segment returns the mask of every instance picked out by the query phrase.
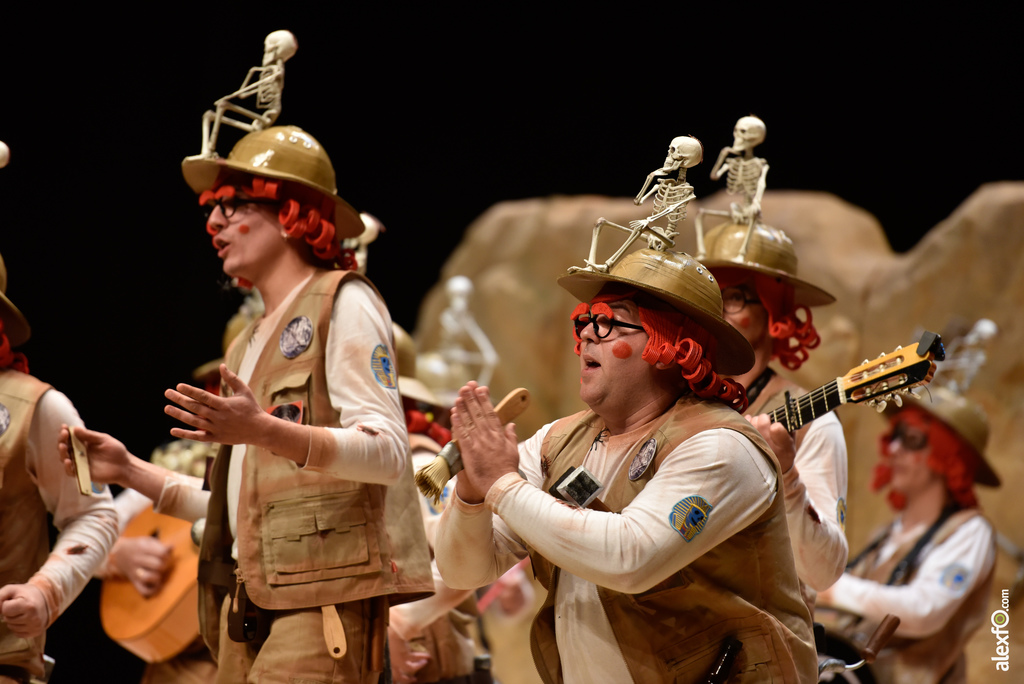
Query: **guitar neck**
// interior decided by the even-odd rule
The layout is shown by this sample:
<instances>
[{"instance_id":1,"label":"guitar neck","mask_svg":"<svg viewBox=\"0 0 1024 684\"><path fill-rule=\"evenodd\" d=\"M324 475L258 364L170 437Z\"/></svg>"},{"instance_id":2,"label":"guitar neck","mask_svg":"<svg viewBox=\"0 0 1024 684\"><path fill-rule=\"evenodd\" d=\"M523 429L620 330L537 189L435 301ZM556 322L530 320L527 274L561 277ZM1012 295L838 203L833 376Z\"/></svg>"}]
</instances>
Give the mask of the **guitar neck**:
<instances>
[{"instance_id":1,"label":"guitar neck","mask_svg":"<svg viewBox=\"0 0 1024 684\"><path fill-rule=\"evenodd\" d=\"M790 399L789 403L774 410L769 414L771 422L779 422L786 426L788 432L793 432L817 418L833 410L845 402L845 397L836 379L796 399Z\"/></svg>"}]
</instances>

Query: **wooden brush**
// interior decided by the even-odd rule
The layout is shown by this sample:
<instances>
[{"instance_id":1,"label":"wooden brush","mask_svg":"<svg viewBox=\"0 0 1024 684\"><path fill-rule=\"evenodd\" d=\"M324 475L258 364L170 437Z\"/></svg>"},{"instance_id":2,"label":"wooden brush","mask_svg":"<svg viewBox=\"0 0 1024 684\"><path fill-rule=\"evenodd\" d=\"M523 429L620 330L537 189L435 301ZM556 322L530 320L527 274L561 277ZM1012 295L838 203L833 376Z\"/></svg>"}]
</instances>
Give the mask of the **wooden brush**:
<instances>
[{"instance_id":1,"label":"wooden brush","mask_svg":"<svg viewBox=\"0 0 1024 684\"><path fill-rule=\"evenodd\" d=\"M432 462L415 473L415 482L422 493L438 504L444 488L452 477L464 468L457 441L453 438L439 453ZM529 405L529 392L524 388L518 388L507 394L495 407L495 411L502 424L506 424L521 414Z\"/></svg>"}]
</instances>

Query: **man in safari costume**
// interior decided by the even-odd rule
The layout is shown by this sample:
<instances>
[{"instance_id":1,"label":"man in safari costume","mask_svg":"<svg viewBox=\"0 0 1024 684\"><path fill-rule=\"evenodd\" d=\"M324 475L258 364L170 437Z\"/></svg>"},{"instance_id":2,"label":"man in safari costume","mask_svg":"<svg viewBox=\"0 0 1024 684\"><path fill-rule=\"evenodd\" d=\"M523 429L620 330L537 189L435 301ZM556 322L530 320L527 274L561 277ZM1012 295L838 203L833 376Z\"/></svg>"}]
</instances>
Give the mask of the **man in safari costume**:
<instances>
[{"instance_id":1,"label":"man in safari costume","mask_svg":"<svg viewBox=\"0 0 1024 684\"><path fill-rule=\"evenodd\" d=\"M218 660L218 682L376 682L384 666L388 605L429 595L433 587L395 370L390 317L382 300L338 242L362 232L360 217L335 191L335 176L328 155L311 135L292 125L252 132L241 139L226 159L197 157L183 161L183 174L209 213L207 229L229 275L252 284L261 294L267 311L236 338L221 369L222 397L184 384L165 395L183 408L168 406L166 411L194 429L172 429L173 436L223 444L210 473L210 492L198 492L169 473L127 454L119 443L100 433L83 432L98 473L150 496L162 513L206 521L200 552L200 615L203 634Z\"/></svg>"},{"instance_id":2,"label":"man in safari costume","mask_svg":"<svg viewBox=\"0 0 1024 684\"><path fill-rule=\"evenodd\" d=\"M13 349L29 340L30 330L27 320L6 295L7 270L0 257L0 522L0 684L25 683L44 674L43 650L46 630L86 586L94 570L104 561L117 536L117 519L108 488L93 487L90 495L82 495L76 478L62 470L56 444L62 424L81 425L79 414L65 395L29 374L27 357ZM48 535L47 512L61 532L51 553Z\"/></svg>"},{"instance_id":3,"label":"man in safari costume","mask_svg":"<svg viewBox=\"0 0 1024 684\"><path fill-rule=\"evenodd\" d=\"M759 416L785 405L787 390L794 401L808 392L771 368L772 361L791 371L797 370L820 343L810 308L835 302L832 295L797 276L798 261L792 241L783 231L757 222L747 225L726 222L703 235L704 253L697 256L713 273L722 291L725 318L746 338L754 350L754 366L734 378L746 388L749 404L745 415ZM794 432L791 440L780 423L775 424L772 445L781 464L788 521L797 570L806 599L812 606L814 594L831 586L844 571L849 553L845 532L847 484L847 450L842 426L834 413L824 413ZM767 425L767 418L761 418L758 425Z\"/></svg>"},{"instance_id":4,"label":"man in safari costume","mask_svg":"<svg viewBox=\"0 0 1024 684\"><path fill-rule=\"evenodd\" d=\"M451 419L465 465L436 535L436 559L442 575L450 586L469 587L489 583L527 554L550 595L534 623L533 657L543 681L565 683L704 681L733 637L741 643L729 682L814 682L816 667L809 613L801 598L788 537L778 464L758 432L740 414L747 404L742 387L720 375L742 373L752 365L751 347L723 318L719 288L704 266L686 254L641 248L604 271L582 268L558 281L581 302L572 314L581 378L580 397L591 409L547 425L517 448L513 427L500 425L485 390L472 382L461 389Z\"/></svg>"}]
</instances>

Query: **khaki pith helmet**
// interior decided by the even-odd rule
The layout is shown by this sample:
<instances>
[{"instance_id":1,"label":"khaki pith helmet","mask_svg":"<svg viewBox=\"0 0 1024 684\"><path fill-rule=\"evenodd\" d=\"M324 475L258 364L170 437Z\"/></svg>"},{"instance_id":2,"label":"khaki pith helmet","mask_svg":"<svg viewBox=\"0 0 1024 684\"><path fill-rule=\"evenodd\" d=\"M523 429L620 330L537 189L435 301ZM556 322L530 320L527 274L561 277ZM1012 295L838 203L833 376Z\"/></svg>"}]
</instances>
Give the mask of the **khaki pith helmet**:
<instances>
[{"instance_id":1,"label":"khaki pith helmet","mask_svg":"<svg viewBox=\"0 0 1024 684\"><path fill-rule=\"evenodd\" d=\"M399 391L402 396L438 407L444 406L440 399L421 381L416 378L416 362L417 352L414 340L399 324L393 322L397 370L399 375L398 380Z\"/></svg>"},{"instance_id":2,"label":"khaki pith helmet","mask_svg":"<svg viewBox=\"0 0 1024 684\"><path fill-rule=\"evenodd\" d=\"M797 277L797 258L791 239L781 230L755 223L744 258L739 257L749 226L726 223L716 227L703 236L705 253L698 256L702 263L714 271L721 269L739 269L773 277L794 287L794 301L795 305L814 306L829 304L835 301L835 296Z\"/></svg>"},{"instance_id":3,"label":"khaki pith helmet","mask_svg":"<svg viewBox=\"0 0 1024 684\"><path fill-rule=\"evenodd\" d=\"M276 126L247 134L234 147L226 159L221 158L188 157L182 163L182 171L187 183L198 194L212 187L223 169L230 169L259 176L295 182L328 197L334 202L335 210L333 220L339 240L358 236L364 230L364 225L356 211L344 200L337 195L335 173L328 155L312 136L295 126Z\"/></svg>"},{"instance_id":4,"label":"khaki pith helmet","mask_svg":"<svg viewBox=\"0 0 1024 684\"><path fill-rule=\"evenodd\" d=\"M3 333L7 336L11 346L16 347L29 340L31 332L27 320L16 306L6 297L7 281L7 271L1 255L0 258L0 318L3 322Z\"/></svg>"},{"instance_id":5,"label":"khaki pith helmet","mask_svg":"<svg viewBox=\"0 0 1024 684\"><path fill-rule=\"evenodd\" d=\"M642 290L664 301L690 318L707 330L717 341L718 345L713 361L714 371L729 375L739 375L751 369L754 359L753 350L745 338L724 319L721 292L715 279L706 267L689 255L677 252L642 249L629 254L616 263L607 274L585 271L564 275L558 279L558 284L583 302L590 302L608 282L618 282Z\"/></svg>"},{"instance_id":6,"label":"khaki pith helmet","mask_svg":"<svg viewBox=\"0 0 1024 684\"><path fill-rule=\"evenodd\" d=\"M974 477L974 483L997 488L1001 483L1000 478L985 458L985 451L989 434L989 429L986 416L977 404L945 387L935 387L930 390L931 401L927 392L920 398L909 398L904 401L904 407L913 406L918 408L940 420L956 433L972 450L977 458L977 466Z\"/></svg>"}]
</instances>

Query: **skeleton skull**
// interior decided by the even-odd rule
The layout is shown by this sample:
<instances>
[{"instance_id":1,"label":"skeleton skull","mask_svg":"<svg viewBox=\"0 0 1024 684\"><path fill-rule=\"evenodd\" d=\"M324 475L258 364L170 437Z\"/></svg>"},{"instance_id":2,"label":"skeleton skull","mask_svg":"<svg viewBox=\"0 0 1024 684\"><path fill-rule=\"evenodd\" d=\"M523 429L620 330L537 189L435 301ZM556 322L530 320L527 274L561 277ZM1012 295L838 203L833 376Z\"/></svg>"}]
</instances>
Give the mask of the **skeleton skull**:
<instances>
[{"instance_id":1,"label":"skeleton skull","mask_svg":"<svg viewBox=\"0 0 1024 684\"><path fill-rule=\"evenodd\" d=\"M447 280L445 287L449 300L449 308L459 311L464 311L468 309L468 301L473 292L474 287L472 282L468 277L462 276L453 276Z\"/></svg>"},{"instance_id":2,"label":"skeleton skull","mask_svg":"<svg viewBox=\"0 0 1024 684\"><path fill-rule=\"evenodd\" d=\"M263 62L264 66L271 64L277 60L286 61L297 52L297 42L294 36L290 31L284 30L277 30L267 35L265 39L265 52Z\"/></svg>"},{"instance_id":3,"label":"skeleton skull","mask_svg":"<svg viewBox=\"0 0 1024 684\"><path fill-rule=\"evenodd\" d=\"M671 141L667 156L664 164L665 168L690 168L701 162L703 157L703 147L699 140L692 136L681 136L675 138Z\"/></svg>"},{"instance_id":4,"label":"skeleton skull","mask_svg":"<svg viewBox=\"0 0 1024 684\"><path fill-rule=\"evenodd\" d=\"M738 120L734 128L734 143L733 148L738 152L752 149L764 141L766 130L764 122L756 116L744 116Z\"/></svg>"}]
</instances>

